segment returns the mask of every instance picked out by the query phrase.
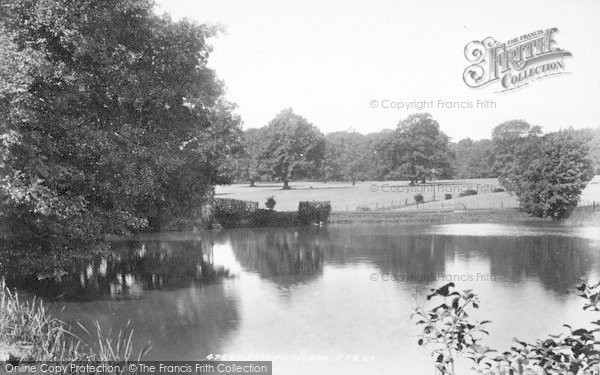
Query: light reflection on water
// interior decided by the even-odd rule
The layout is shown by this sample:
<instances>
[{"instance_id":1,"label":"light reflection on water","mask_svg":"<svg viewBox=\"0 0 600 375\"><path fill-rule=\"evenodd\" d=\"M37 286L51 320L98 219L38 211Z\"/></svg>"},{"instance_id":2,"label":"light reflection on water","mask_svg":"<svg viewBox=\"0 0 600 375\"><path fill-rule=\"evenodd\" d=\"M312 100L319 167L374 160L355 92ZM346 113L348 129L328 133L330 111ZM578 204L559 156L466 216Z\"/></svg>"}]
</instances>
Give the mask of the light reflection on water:
<instances>
[{"instance_id":1,"label":"light reflection on water","mask_svg":"<svg viewBox=\"0 0 600 375\"><path fill-rule=\"evenodd\" d=\"M528 226L503 225L487 223L431 226L348 225L325 228L234 230L208 233L151 235L135 240L115 242L115 256L97 260L69 278L37 285L38 294L58 298L53 307L66 306L60 317L69 321L79 320L89 325L97 319L103 327L121 327L131 318L139 346L151 339L153 348L148 359L202 359L209 354L228 354L240 359L263 356L293 356L274 363L275 372L283 374L351 374L403 372L432 373L426 354L416 345L417 331L409 316L417 304L424 304L429 289L457 277L459 287L474 290L481 298L481 309L474 314L475 318L492 320L491 337L485 342L502 350L509 347L514 336L528 340L559 331L563 323L584 324L591 319L583 313L577 297L569 293L581 277L598 277L598 250L597 233L591 230L544 225ZM428 275L428 280L407 279L410 275ZM495 278L478 279L479 274Z\"/></svg>"},{"instance_id":2,"label":"light reflection on water","mask_svg":"<svg viewBox=\"0 0 600 375\"><path fill-rule=\"evenodd\" d=\"M516 223L499 225L492 223L487 223L465 224L449 224L430 226L429 233L435 234L444 234L458 236L493 236L500 237L504 236L513 237L538 236L542 235L555 236L578 237L593 240L600 240L600 228L591 226L585 227L573 227L556 225L549 223L538 223L525 226Z\"/></svg>"}]
</instances>

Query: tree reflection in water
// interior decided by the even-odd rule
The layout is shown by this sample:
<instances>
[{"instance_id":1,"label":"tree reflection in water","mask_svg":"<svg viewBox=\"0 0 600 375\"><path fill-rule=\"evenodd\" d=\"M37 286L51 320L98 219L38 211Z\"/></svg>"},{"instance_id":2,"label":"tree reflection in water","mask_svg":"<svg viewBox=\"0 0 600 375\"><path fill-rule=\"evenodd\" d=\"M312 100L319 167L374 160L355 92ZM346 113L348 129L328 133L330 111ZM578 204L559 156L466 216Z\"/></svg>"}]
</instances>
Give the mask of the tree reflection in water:
<instances>
[{"instance_id":1,"label":"tree reflection in water","mask_svg":"<svg viewBox=\"0 0 600 375\"><path fill-rule=\"evenodd\" d=\"M258 339L267 337L269 342L299 340L297 349L318 345L307 335L304 342L286 319L291 317L308 332L316 326L333 342L348 329L339 325L338 309L346 311L348 321L359 321L369 315L369 322L383 322L380 326L373 323L374 341L364 341L368 347L376 347L380 334L394 324L408 332L412 325L394 312L385 311L385 307L408 312L412 307L412 293L419 289L426 292L436 281L405 280L394 284L369 281L369 274L374 272L410 275L489 272L496 275L500 283L469 285L492 302L500 294L506 301L501 304L519 303L520 298L532 298L529 307L542 316L548 308L534 310L540 306L562 307L569 301L567 293L581 277L593 275L597 269L598 259L597 244L583 237L553 235L547 230L536 236L535 227L517 234L518 228L496 225L494 234L484 235L466 232L455 234L438 226L341 225L326 227L242 229L192 234L181 233L146 235L135 240L114 242L110 253L96 256L92 261L77 262L62 276L41 280L16 272L9 274L13 285L37 294L58 299L52 306L61 309L60 318L69 322L80 321L88 327L97 321L104 327L117 329L132 319L136 332L136 344L141 346L150 340L154 348L150 359L195 359L233 347L254 350ZM493 320L517 326L521 321L498 307L488 310ZM399 335L391 335L386 338L395 345L410 345ZM547 332L544 319L538 319L537 331ZM265 332L264 327L273 327L273 332ZM267 300L273 309L265 308ZM314 310L324 314L311 315ZM350 349L353 341L347 337Z\"/></svg>"},{"instance_id":2,"label":"tree reflection in water","mask_svg":"<svg viewBox=\"0 0 600 375\"><path fill-rule=\"evenodd\" d=\"M212 242L197 240L179 241L163 241L159 240L141 241L113 241L111 251L93 256L91 260L75 262L67 268L69 272L47 278L36 277L34 273L28 274L11 273L8 278L11 285L44 297L69 301L111 298L137 298L146 290L183 288L200 283L211 283L220 278L231 276L226 268L212 266Z\"/></svg>"},{"instance_id":3,"label":"tree reflection in water","mask_svg":"<svg viewBox=\"0 0 600 375\"><path fill-rule=\"evenodd\" d=\"M231 243L232 249L238 261L245 270L256 273L262 278L275 282L278 286L287 287L297 283L305 283L318 277L323 271L324 255L323 248L328 242L323 236L324 231L312 231L306 228L267 228L269 229L245 230L233 231L225 234L225 239Z\"/></svg>"},{"instance_id":4,"label":"tree reflection in water","mask_svg":"<svg viewBox=\"0 0 600 375\"><path fill-rule=\"evenodd\" d=\"M244 229L188 235L176 234L156 236L141 240L118 241L113 243L113 251L94 257L91 261L75 263L67 274L40 280L24 272L13 272L8 275L9 284L42 296L67 300L90 300L106 298L137 298L146 290L171 290L198 284L214 282L220 278L232 277L227 267L213 264L213 243L228 244L236 261L247 271L255 273L281 287L286 287L299 283L307 283L323 275L325 265L373 264L382 272L407 275L446 274L454 262L478 262L482 269L508 282L520 282L527 278L537 278L549 290L565 293L583 276L589 274L596 255L587 239L577 237L540 235L506 236L478 236L441 234L415 226L371 225L348 225L325 228L282 228ZM415 281L414 284L429 284Z\"/></svg>"}]
</instances>

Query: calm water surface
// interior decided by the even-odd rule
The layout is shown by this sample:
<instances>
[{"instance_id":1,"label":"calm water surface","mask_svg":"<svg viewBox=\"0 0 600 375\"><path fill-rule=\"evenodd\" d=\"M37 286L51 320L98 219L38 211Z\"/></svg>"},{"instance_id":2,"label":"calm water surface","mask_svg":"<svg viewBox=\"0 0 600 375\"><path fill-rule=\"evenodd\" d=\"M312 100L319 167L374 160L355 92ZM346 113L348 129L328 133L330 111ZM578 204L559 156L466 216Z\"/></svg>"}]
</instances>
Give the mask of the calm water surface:
<instances>
[{"instance_id":1,"label":"calm water surface","mask_svg":"<svg viewBox=\"0 0 600 375\"><path fill-rule=\"evenodd\" d=\"M274 359L274 374L384 374L401 373L432 374L429 357L417 344L417 331L409 316L414 308L427 303L425 298L430 289L453 279L460 288L473 289L480 296L481 306L476 318L492 320L491 335L485 343L500 349L509 348L513 337L529 340L560 331L563 323L585 324L592 318L581 311L581 302L571 291L581 277L599 278L600 231L595 228L566 228L549 225L460 224L428 226L343 225L325 228L229 230L209 233L158 234L114 243L115 254L81 267L79 272L56 281L35 284L35 292L46 297L61 318L91 326L96 319L104 328L119 328L132 320L138 347L150 340L153 348L147 359L203 359L209 355L226 355L230 359Z\"/></svg>"}]
</instances>

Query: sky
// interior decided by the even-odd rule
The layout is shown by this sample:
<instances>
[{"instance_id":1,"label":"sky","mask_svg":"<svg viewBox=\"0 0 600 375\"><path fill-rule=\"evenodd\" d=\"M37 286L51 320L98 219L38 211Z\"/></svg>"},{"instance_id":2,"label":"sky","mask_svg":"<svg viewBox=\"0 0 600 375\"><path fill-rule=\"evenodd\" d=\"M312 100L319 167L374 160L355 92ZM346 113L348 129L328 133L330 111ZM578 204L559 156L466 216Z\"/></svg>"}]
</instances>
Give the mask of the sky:
<instances>
[{"instance_id":1,"label":"sky","mask_svg":"<svg viewBox=\"0 0 600 375\"><path fill-rule=\"evenodd\" d=\"M430 112L453 142L468 137L475 139L489 138L494 126L512 119L523 119L547 132L569 127L580 128L600 126L600 21L600 0L471 1L371 0L158 0L157 12L170 14L173 19L189 18L198 22L223 25L227 31L210 41L214 49L208 63L227 87L226 99L237 104L245 129L265 126L280 110L291 108L325 133L353 130L364 134L394 128L399 121L418 111L414 105L427 101L430 107L420 110ZM535 31L558 27L554 37L557 46L571 52L573 57L564 58L564 74L543 78L518 89L502 92L498 82L479 88L468 87L463 80L463 72L471 64L464 56L465 47L470 41L493 37L501 43ZM490 105L477 108L477 100ZM405 104L391 104L416 102L408 110Z\"/></svg>"}]
</instances>

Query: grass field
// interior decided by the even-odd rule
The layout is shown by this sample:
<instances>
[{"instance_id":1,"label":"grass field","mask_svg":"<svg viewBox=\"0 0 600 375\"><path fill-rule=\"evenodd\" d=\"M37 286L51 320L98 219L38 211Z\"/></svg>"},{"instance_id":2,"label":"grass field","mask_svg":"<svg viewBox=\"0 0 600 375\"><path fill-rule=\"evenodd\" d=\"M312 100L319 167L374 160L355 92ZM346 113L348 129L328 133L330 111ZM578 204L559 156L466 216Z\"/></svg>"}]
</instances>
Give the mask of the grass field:
<instances>
[{"instance_id":1,"label":"grass field","mask_svg":"<svg viewBox=\"0 0 600 375\"><path fill-rule=\"evenodd\" d=\"M517 207L518 203L515 197L503 192L493 193L492 189L500 186L496 178L489 179L443 180L432 183L409 187L407 181L389 181L357 182L356 186L352 186L350 182L309 182L302 181L289 183L292 189L288 190L281 190L282 184L270 183L259 184L255 187L250 187L246 184L240 184L217 187L216 197L247 200L259 202L259 206L263 208L267 197L274 196L277 203L275 209L279 211L292 211L297 209L299 201L327 200L331 202L333 211L355 211L357 207L362 206L367 207L372 210L380 209L389 210L453 210L503 208ZM600 176L596 176L586 189L582 195L582 202L596 201L600 203ZM478 195L463 197L459 197L460 192L468 189L476 190ZM426 203L417 205L413 197L417 194L422 194ZM443 197L445 193L452 194L453 199L447 200Z\"/></svg>"},{"instance_id":2,"label":"grass field","mask_svg":"<svg viewBox=\"0 0 600 375\"><path fill-rule=\"evenodd\" d=\"M385 181L357 182L356 186L342 182L294 182L291 190L281 190L281 184L266 184L251 188L247 185L234 185L217 188L217 197L257 201L262 208L267 197L273 195L277 203L275 210L288 211L297 209L299 201L312 200L327 200L331 202L333 211L355 211L357 207L367 207L371 210L381 209L390 210L413 210L432 209L436 210L482 208L517 207L516 199L505 193L492 193L492 189L500 186L496 179L478 179L474 180L446 180L414 186L409 186L407 181ZM459 198L460 192L469 189L477 191L479 195ZM414 196L418 194L424 195L425 204L416 205ZM453 199L445 201L444 194L452 194Z\"/></svg>"}]
</instances>

